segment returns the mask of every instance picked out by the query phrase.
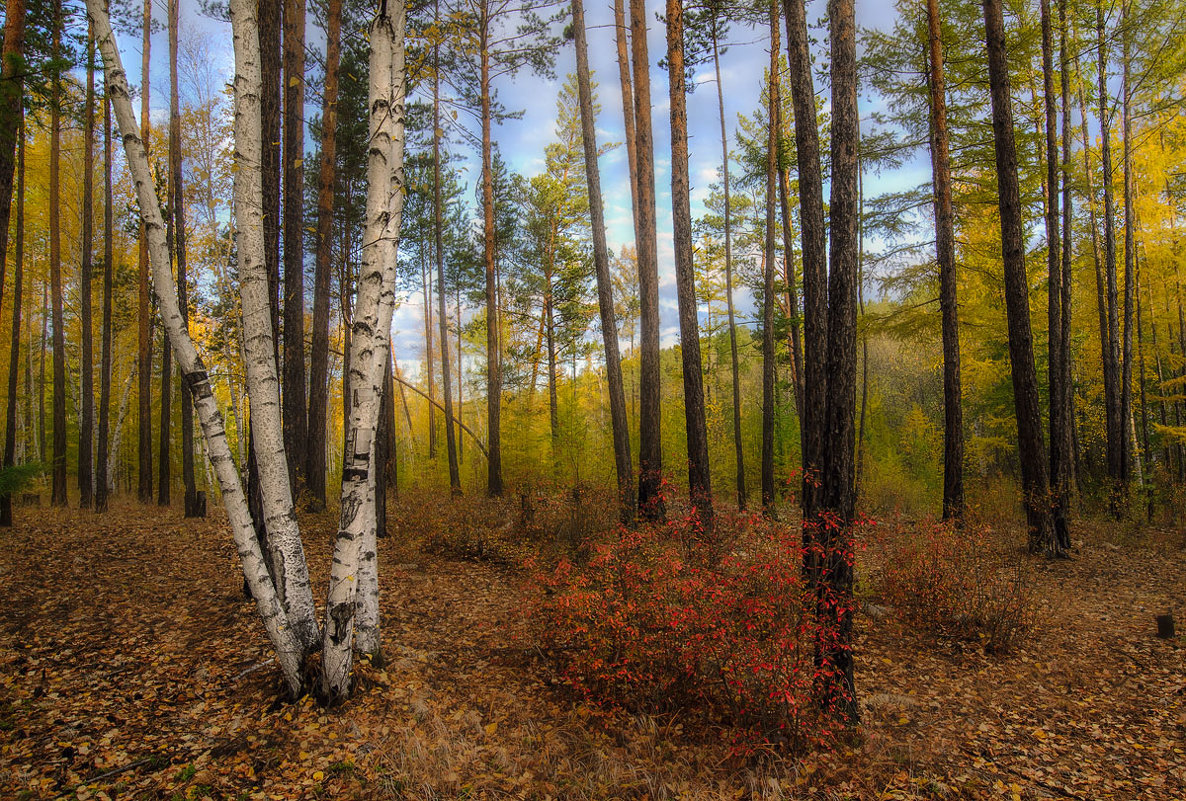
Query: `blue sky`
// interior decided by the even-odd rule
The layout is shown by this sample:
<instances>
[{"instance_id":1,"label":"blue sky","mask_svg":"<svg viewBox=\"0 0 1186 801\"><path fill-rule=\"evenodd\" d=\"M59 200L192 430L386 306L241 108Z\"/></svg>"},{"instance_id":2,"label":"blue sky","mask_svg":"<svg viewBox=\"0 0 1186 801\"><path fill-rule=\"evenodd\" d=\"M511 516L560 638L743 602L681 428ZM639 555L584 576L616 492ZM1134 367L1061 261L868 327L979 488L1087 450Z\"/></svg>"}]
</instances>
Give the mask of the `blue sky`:
<instances>
[{"instance_id":1,"label":"blue sky","mask_svg":"<svg viewBox=\"0 0 1186 801\"><path fill-rule=\"evenodd\" d=\"M497 89L506 108L523 111L520 119L508 121L495 129L495 137L511 169L529 175L542 171L544 146L554 138L556 97L566 75L575 70L575 53L570 43L558 51L554 80L527 74L501 79ZM666 73L654 66L651 72L657 197L662 338L665 345L677 340L678 330L671 232L669 135L670 131ZM720 163L719 118L715 82L708 66L695 78L701 86L687 98L693 217L700 215L709 184L717 180ZM732 132L739 114L749 114L758 107L762 77L769 59L767 31L734 26L730 37L733 43L722 58L722 80L725 90L726 121ZM614 41L612 3L603 1L586 7L592 69L599 86L598 138L600 142L625 140ZM625 149L617 148L600 159L609 246L615 250L633 241ZM423 300L412 293L398 309L393 328L397 356L405 370L415 370L423 351ZM228 80L233 66L229 25L198 16L196 4L185 4L183 25L211 31L216 51L210 56L222 64ZM929 176L929 166L917 158L899 170L879 176L866 176L866 192L870 195L889 189L912 185ZM164 35L154 37L152 103L154 121L163 122L167 112L167 68ZM892 24L897 14L888 0L857 0L858 26L885 28ZM665 55L665 30L655 17L664 9L662 0L651 2L648 44L653 66ZM121 36L125 62L131 67L139 62L139 40ZM472 154L463 168L462 179L472 187L478 176L477 154ZM812 0L808 7L808 22L823 22L826 6L825 0ZM743 317L753 313L751 300L742 293L737 302ZM308 33L312 45L320 48L321 31L311 21ZM862 97L863 115L878 101ZM823 30L816 38L826 43Z\"/></svg>"}]
</instances>

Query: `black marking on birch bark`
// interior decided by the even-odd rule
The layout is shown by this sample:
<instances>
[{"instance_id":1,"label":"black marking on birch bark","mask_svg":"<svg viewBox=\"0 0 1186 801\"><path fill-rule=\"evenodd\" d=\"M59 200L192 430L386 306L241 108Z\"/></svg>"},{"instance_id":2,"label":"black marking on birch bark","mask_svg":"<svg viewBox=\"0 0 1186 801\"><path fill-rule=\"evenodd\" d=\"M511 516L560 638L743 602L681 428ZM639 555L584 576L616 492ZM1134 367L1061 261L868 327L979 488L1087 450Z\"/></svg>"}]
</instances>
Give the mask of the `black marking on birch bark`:
<instances>
[{"instance_id":1,"label":"black marking on birch bark","mask_svg":"<svg viewBox=\"0 0 1186 801\"><path fill-rule=\"evenodd\" d=\"M354 493L344 493L341 502L341 519L342 527L338 536L349 534L347 530L354 522L363 504L362 499ZM351 539L354 536L350 534Z\"/></svg>"},{"instance_id":2,"label":"black marking on birch bark","mask_svg":"<svg viewBox=\"0 0 1186 801\"><path fill-rule=\"evenodd\" d=\"M334 645L339 645L350 635L354 614L354 605L350 603L339 603L331 606L329 613L331 623L330 638Z\"/></svg>"}]
</instances>

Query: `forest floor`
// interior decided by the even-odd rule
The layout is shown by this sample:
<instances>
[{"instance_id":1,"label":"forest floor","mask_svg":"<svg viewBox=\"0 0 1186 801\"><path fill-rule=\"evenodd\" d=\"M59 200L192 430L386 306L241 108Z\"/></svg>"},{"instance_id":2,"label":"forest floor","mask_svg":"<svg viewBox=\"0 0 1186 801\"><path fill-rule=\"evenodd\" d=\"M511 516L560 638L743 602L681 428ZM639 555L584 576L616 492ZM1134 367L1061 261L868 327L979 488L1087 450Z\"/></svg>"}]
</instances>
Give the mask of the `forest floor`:
<instances>
[{"instance_id":1,"label":"forest floor","mask_svg":"<svg viewBox=\"0 0 1186 801\"><path fill-rule=\"evenodd\" d=\"M574 702L522 636L520 573L495 564L430 555L398 535L381 541L385 668L361 667L357 696L341 708L326 711L310 699L278 703L279 681L252 604L243 598L235 554L221 512L204 521L184 521L178 511L119 504L108 515L18 508L18 526L0 533L0 798L292 799L299 798L418 799L800 798L839 799L1186 799L1186 655L1182 642L1155 638L1153 615L1173 607L1181 622L1186 585L1186 541L1180 532L1080 524L1074 560L1027 563L1039 610L1036 632L1007 656L988 656L972 645L936 640L889 616L858 620L857 673L864 718L861 738L805 757L742 762L729 757L728 735L668 717L592 715ZM311 570L318 584L327 576L332 519L322 514L304 520Z\"/></svg>"}]
</instances>

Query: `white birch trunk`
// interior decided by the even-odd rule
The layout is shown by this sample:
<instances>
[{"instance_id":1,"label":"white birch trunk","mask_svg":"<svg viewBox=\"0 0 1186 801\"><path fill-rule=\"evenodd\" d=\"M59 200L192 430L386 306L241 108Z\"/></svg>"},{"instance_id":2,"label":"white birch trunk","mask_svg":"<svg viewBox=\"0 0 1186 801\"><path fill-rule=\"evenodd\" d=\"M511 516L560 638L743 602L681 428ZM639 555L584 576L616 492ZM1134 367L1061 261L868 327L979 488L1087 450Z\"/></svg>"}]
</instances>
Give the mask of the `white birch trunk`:
<instances>
[{"instance_id":1,"label":"white birch trunk","mask_svg":"<svg viewBox=\"0 0 1186 801\"><path fill-rule=\"evenodd\" d=\"M238 472L230 451L221 414L211 388L206 370L196 350L180 313L162 219L146 155L132 107L127 80L103 0L86 0L97 43L102 54L111 103L118 123L149 244L154 289L169 340L182 372L182 379L188 385L218 478L245 578L251 590L290 692L295 696L302 687L301 671L304 650L290 625L264 565Z\"/></svg>"},{"instance_id":2,"label":"white birch trunk","mask_svg":"<svg viewBox=\"0 0 1186 801\"><path fill-rule=\"evenodd\" d=\"M235 238L239 266L244 356L254 445L267 539L276 588L296 637L307 653L317 649L320 637L301 536L295 514L283 437L278 379L268 297L268 280L264 257L261 158L261 54L258 35L257 4L249 0L232 0L230 7L235 56L234 167Z\"/></svg>"},{"instance_id":3,"label":"white birch trunk","mask_svg":"<svg viewBox=\"0 0 1186 801\"><path fill-rule=\"evenodd\" d=\"M373 571L376 518L374 504L374 444L395 299L395 258L404 198L403 167L405 92L404 45L406 12L403 3L397 0L389 5L383 0L370 30L370 145L368 159L367 229L351 331L349 420L343 465L340 522L336 538L329 590L322 667L322 691L330 703L349 694L357 594L360 576L360 554L366 553L367 571ZM378 651L377 585L374 590L373 632L362 633L367 645Z\"/></svg>"}]
</instances>

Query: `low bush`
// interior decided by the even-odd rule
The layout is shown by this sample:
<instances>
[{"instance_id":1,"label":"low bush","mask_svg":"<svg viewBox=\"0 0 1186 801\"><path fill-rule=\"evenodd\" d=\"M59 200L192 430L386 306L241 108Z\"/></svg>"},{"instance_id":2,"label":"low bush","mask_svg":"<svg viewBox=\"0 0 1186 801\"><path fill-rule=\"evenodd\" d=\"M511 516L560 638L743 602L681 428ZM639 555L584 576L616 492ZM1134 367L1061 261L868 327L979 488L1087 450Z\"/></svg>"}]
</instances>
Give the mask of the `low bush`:
<instances>
[{"instance_id":1,"label":"low bush","mask_svg":"<svg viewBox=\"0 0 1186 801\"><path fill-rule=\"evenodd\" d=\"M812 696L824 670L815 665L815 647L822 641L815 615L817 599L802 577L803 550L798 530L750 516L719 520L713 543L704 542L697 525L690 519L662 526L619 529L591 544L581 564L565 558L548 567L536 567L530 578L534 599L528 615L541 646L557 660L563 681L592 706L653 713L679 710L705 713L709 718L739 727L738 749L812 745L828 737L829 718L820 712Z\"/></svg>"},{"instance_id":2,"label":"low bush","mask_svg":"<svg viewBox=\"0 0 1186 801\"><path fill-rule=\"evenodd\" d=\"M986 529L969 527L959 531L947 522L920 525L892 527L886 530L881 539L883 565L878 588L884 601L909 620L943 637L981 643L987 653L1002 653L1013 649L1033 628L1034 606L1022 558L1003 557L996 552Z\"/></svg>"}]
</instances>

